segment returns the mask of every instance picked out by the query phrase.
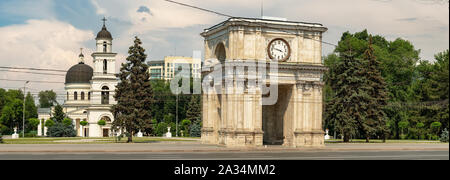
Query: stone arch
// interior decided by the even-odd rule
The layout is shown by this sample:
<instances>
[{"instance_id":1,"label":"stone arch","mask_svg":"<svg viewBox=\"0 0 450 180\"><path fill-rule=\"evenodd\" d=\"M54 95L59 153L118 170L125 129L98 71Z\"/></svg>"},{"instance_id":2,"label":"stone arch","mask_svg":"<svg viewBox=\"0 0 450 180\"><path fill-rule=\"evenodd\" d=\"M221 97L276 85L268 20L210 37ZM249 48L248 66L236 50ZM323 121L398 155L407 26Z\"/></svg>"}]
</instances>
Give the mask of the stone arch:
<instances>
[{"instance_id":1,"label":"stone arch","mask_svg":"<svg viewBox=\"0 0 450 180\"><path fill-rule=\"evenodd\" d=\"M112 123L113 119L114 119L112 115L110 114L104 113L106 114L100 114L102 115L98 116L97 120L105 120L107 123ZM104 117L109 118L110 121L108 122L107 119L103 119L106 118Z\"/></svg>"},{"instance_id":2,"label":"stone arch","mask_svg":"<svg viewBox=\"0 0 450 180\"><path fill-rule=\"evenodd\" d=\"M223 42L221 42L217 44L215 48L214 54L216 59L222 64L224 64L225 61L227 57L226 50L225 46Z\"/></svg>"}]
</instances>

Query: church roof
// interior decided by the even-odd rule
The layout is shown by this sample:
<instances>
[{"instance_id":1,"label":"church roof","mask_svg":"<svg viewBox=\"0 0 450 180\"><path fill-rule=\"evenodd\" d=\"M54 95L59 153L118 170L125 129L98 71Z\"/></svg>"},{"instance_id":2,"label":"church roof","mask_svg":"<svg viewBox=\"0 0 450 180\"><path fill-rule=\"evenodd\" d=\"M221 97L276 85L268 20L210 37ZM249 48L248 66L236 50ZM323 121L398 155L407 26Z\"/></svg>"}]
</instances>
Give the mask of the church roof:
<instances>
[{"instance_id":1,"label":"church roof","mask_svg":"<svg viewBox=\"0 0 450 180\"><path fill-rule=\"evenodd\" d=\"M71 67L66 74L66 78L65 82L66 84L73 83L90 83L90 81L92 78L93 74L93 70L90 66L80 62L80 63Z\"/></svg>"},{"instance_id":2,"label":"church roof","mask_svg":"<svg viewBox=\"0 0 450 180\"><path fill-rule=\"evenodd\" d=\"M96 38L97 40L99 39L103 39L112 40L112 36L110 32L107 29L105 25L103 25L102 30L99 32L98 33Z\"/></svg>"}]
</instances>

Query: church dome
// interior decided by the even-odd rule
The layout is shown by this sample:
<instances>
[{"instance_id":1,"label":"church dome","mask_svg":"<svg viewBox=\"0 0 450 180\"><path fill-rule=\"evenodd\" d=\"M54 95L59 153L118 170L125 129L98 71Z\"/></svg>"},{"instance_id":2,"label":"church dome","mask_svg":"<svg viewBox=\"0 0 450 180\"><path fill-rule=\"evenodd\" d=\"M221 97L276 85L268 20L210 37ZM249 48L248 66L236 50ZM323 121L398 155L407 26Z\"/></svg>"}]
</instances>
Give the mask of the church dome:
<instances>
[{"instance_id":1,"label":"church dome","mask_svg":"<svg viewBox=\"0 0 450 180\"><path fill-rule=\"evenodd\" d=\"M65 82L66 84L71 83L90 83L90 81L92 78L93 74L93 70L90 66L80 62L80 63L71 67L66 74L66 78Z\"/></svg>"},{"instance_id":2,"label":"church dome","mask_svg":"<svg viewBox=\"0 0 450 180\"><path fill-rule=\"evenodd\" d=\"M105 25L103 25L102 30L99 32L98 33L96 39L103 39L112 40L112 36L110 32L107 29Z\"/></svg>"}]
</instances>

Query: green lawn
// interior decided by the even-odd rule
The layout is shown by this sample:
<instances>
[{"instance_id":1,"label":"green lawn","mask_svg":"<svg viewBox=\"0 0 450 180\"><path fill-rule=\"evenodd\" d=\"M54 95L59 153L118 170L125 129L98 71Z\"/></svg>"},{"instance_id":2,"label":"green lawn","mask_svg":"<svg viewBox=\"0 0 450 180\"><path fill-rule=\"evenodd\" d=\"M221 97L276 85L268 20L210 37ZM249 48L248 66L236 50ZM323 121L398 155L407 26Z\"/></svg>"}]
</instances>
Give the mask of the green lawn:
<instances>
[{"instance_id":1,"label":"green lawn","mask_svg":"<svg viewBox=\"0 0 450 180\"><path fill-rule=\"evenodd\" d=\"M386 140L386 143L443 143L438 140ZM328 140L325 140L325 143L345 143L341 140L343 139L332 139ZM366 143L366 140L364 139L352 139L351 142L347 142L350 143ZM370 140L370 143L383 143L382 140L377 139L374 139Z\"/></svg>"},{"instance_id":2,"label":"green lawn","mask_svg":"<svg viewBox=\"0 0 450 180\"><path fill-rule=\"evenodd\" d=\"M97 144L120 143L126 143L127 139L128 138L121 138L121 140L117 142L116 142L115 138L111 137L107 138L85 138L81 137L65 138L57 138L41 137L38 137L34 138L30 138L8 139L4 139L4 144ZM152 137L144 137L140 138L136 137L133 137L133 143L149 143L156 142L179 141L193 141L199 138L176 138L168 139L170 138Z\"/></svg>"}]
</instances>

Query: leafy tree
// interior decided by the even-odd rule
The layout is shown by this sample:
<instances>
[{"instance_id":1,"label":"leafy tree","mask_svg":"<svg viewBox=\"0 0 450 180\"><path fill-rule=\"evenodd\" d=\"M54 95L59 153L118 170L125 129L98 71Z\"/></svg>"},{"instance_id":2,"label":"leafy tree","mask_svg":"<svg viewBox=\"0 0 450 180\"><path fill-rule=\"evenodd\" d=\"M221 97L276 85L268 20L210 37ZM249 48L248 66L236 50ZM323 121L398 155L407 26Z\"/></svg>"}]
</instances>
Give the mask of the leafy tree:
<instances>
[{"instance_id":1,"label":"leafy tree","mask_svg":"<svg viewBox=\"0 0 450 180\"><path fill-rule=\"evenodd\" d=\"M39 104L41 108L49 108L55 105L56 104L58 104L56 100L57 95L56 94L53 90L45 90L47 91L43 91L39 92Z\"/></svg>"},{"instance_id":2,"label":"leafy tree","mask_svg":"<svg viewBox=\"0 0 450 180\"><path fill-rule=\"evenodd\" d=\"M2 110L2 115L0 118L0 124L2 124L8 127L8 131L11 132L11 130L15 127L19 127L19 129L22 129L23 109L23 100L17 99L12 99L9 103L4 106Z\"/></svg>"},{"instance_id":3,"label":"leafy tree","mask_svg":"<svg viewBox=\"0 0 450 180\"><path fill-rule=\"evenodd\" d=\"M36 118L38 118L37 108L35 104L34 99L31 95L29 91L25 99L25 119Z\"/></svg>"},{"instance_id":4,"label":"leafy tree","mask_svg":"<svg viewBox=\"0 0 450 180\"><path fill-rule=\"evenodd\" d=\"M29 128L32 130L36 130L40 122L40 120L36 118L31 118L28 120L29 126Z\"/></svg>"},{"instance_id":5,"label":"leafy tree","mask_svg":"<svg viewBox=\"0 0 450 180\"><path fill-rule=\"evenodd\" d=\"M5 105L6 103L6 91L4 89L0 88L0 118L2 114L2 113L1 111Z\"/></svg>"},{"instance_id":6,"label":"leafy tree","mask_svg":"<svg viewBox=\"0 0 450 180\"><path fill-rule=\"evenodd\" d=\"M404 135L404 131L408 129L409 125L409 121L405 120L401 121L398 123L398 126L401 131L401 135Z\"/></svg>"},{"instance_id":7,"label":"leafy tree","mask_svg":"<svg viewBox=\"0 0 450 180\"><path fill-rule=\"evenodd\" d=\"M183 119L185 120L181 121L181 130L183 130L184 134L183 132L182 136L189 136L190 131L190 127L192 123L189 119Z\"/></svg>"},{"instance_id":8,"label":"leafy tree","mask_svg":"<svg viewBox=\"0 0 450 180\"><path fill-rule=\"evenodd\" d=\"M135 36L134 45L129 48L127 60L126 63L123 63L119 74L120 81L116 87L115 97L117 104L112 107L111 111L115 117L115 121L113 123L113 128L124 128L127 132L128 139L127 142L132 142L132 135L140 129L144 129L144 133L152 130L152 113L151 108L154 101L153 96L153 92L149 78L148 67L145 63L146 58L145 49L141 47L142 43L138 37Z\"/></svg>"},{"instance_id":9,"label":"leafy tree","mask_svg":"<svg viewBox=\"0 0 450 180\"><path fill-rule=\"evenodd\" d=\"M156 127L156 135L159 136L164 136L167 131L168 124L164 122L160 122L162 123L158 123Z\"/></svg>"}]
</instances>

